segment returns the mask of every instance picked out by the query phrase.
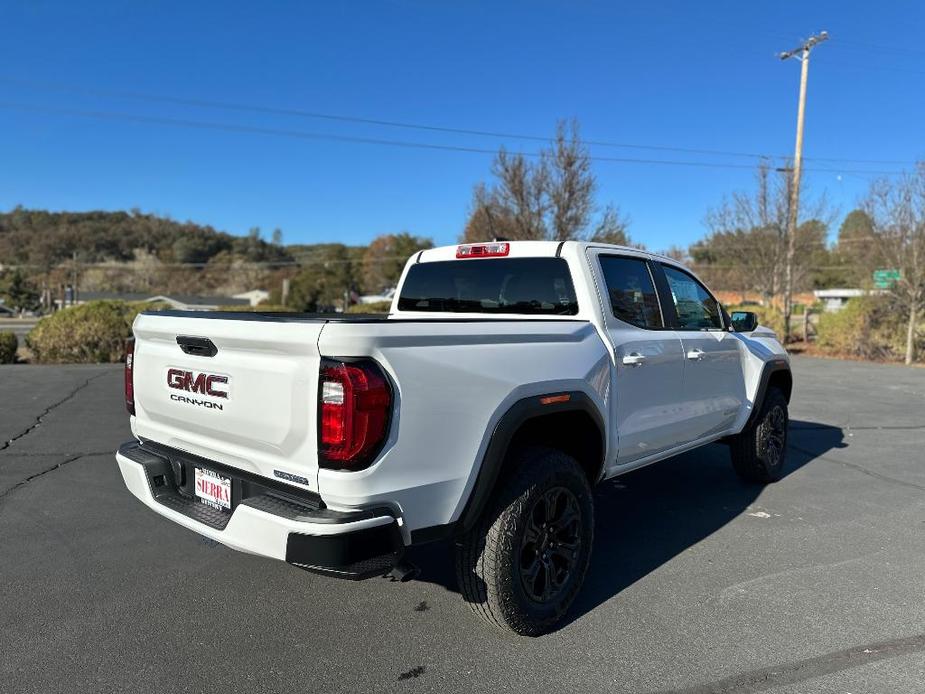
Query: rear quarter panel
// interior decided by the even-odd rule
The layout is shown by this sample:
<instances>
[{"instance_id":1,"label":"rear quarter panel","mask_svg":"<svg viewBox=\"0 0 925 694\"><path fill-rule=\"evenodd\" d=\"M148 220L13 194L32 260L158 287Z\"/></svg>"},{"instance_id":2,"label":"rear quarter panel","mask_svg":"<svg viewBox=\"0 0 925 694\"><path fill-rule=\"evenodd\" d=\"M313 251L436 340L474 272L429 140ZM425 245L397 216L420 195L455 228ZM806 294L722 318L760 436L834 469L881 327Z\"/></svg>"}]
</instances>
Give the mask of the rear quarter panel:
<instances>
[{"instance_id":1,"label":"rear quarter panel","mask_svg":"<svg viewBox=\"0 0 925 694\"><path fill-rule=\"evenodd\" d=\"M397 405L388 443L379 459L369 469L359 472L319 471L319 490L328 506L346 509L376 503L393 504L403 513L407 531L453 522L459 517L476 477L493 429L501 417L516 401L529 396L572 390L585 392L600 410L604 421L608 421L611 359L594 326L582 320L415 321L391 320L384 324L328 324L319 338L319 353L332 357L370 356L379 362L392 379Z\"/></svg>"}]
</instances>

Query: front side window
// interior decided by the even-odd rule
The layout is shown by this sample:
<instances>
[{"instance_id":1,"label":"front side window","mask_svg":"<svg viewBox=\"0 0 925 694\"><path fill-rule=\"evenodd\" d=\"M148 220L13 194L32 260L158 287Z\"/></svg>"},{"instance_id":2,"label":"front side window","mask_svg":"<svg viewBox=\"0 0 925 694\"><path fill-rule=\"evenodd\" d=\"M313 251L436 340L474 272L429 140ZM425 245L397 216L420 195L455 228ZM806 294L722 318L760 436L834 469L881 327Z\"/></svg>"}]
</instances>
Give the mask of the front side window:
<instances>
[{"instance_id":1,"label":"front side window","mask_svg":"<svg viewBox=\"0 0 925 694\"><path fill-rule=\"evenodd\" d=\"M723 326L719 304L699 282L686 273L666 265L662 265L664 270L676 310L680 329L698 330L707 329L722 329Z\"/></svg>"},{"instance_id":2,"label":"front side window","mask_svg":"<svg viewBox=\"0 0 925 694\"><path fill-rule=\"evenodd\" d=\"M519 258L473 259L419 263L411 266L402 287L398 302L398 311L525 314L530 315L575 315L578 311L577 301L568 265L564 258Z\"/></svg>"},{"instance_id":3,"label":"front side window","mask_svg":"<svg viewBox=\"0 0 925 694\"><path fill-rule=\"evenodd\" d=\"M638 327L651 329L664 327L656 291L646 261L627 257L609 256L600 256L600 262L613 315L620 320Z\"/></svg>"}]
</instances>

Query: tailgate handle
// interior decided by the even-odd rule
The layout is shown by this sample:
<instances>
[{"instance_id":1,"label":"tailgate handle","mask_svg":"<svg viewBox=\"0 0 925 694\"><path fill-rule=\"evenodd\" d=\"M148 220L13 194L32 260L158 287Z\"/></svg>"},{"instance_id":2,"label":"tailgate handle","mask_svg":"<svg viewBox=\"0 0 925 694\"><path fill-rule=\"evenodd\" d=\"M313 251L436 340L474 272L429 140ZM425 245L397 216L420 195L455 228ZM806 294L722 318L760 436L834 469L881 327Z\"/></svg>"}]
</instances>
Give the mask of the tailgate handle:
<instances>
[{"instance_id":1,"label":"tailgate handle","mask_svg":"<svg viewBox=\"0 0 925 694\"><path fill-rule=\"evenodd\" d=\"M218 350L214 343L209 339L204 337L186 336L177 336L176 341L182 351L186 354L195 356L212 357L216 355Z\"/></svg>"}]
</instances>

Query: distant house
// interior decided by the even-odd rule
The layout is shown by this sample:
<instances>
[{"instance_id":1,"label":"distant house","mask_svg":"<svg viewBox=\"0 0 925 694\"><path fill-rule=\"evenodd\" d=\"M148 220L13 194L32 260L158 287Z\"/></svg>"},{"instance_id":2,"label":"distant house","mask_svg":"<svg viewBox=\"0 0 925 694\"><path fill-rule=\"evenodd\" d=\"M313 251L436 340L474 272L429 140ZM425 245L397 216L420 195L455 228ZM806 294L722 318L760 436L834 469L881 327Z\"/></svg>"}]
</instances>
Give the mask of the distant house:
<instances>
[{"instance_id":1,"label":"distant house","mask_svg":"<svg viewBox=\"0 0 925 694\"><path fill-rule=\"evenodd\" d=\"M165 303L178 310L214 310L227 307L248 307L252 305L249 299L220 296L176 294L122 293L95 292L80 292L76 304L82 304L92 301L108 300L114 301L156 303L160 302ZM61 305L60 300L55 300L56 305L59 309Z\"/></svg>"},{"instance_id":2,"label":"distant house","mask_svg":"<svg viewBox=\"0 0 925 694\"><path fill-rule=\"evenodd\" d=\"M358 297L358 303L363 304L370 304L384 302L392 302L395 292L395 288L390 288L377 295L362 295Z\"/></svg>"},{"instance_id":3,"label":"distant house","mask_svg":"<svg viewBox=\"0 0 925 694\"><path fill-rule=\"evenodd\" d=\"M831 289L816 290L813 292L817 300L822 301L825 312L836 312L842 310L851 299L868 295L868 291L863 289L851 288L835 288Z\"/></svg>"},{"instance_id":4,"label":"distant house","mask_svg":"<svg viewBox=\"0 0 925 694\"><path fill-rule=\"evenodd\" d=\"M268 300L270 295L268 291L260 289L256 289L233 295L232 298L245 300L249 301L249 306L256 306L263 302Z\"/></svg>"},{"instance_id":5,"label":"distant house","mask_svg":"<svg viewBox=\"0 0 925 694\"><path fill-rule=\"evenodd\" d=\"M0 317L15 317L18 313L11 307L7 306L0 302Z\"/></svg>"}]
</instances>

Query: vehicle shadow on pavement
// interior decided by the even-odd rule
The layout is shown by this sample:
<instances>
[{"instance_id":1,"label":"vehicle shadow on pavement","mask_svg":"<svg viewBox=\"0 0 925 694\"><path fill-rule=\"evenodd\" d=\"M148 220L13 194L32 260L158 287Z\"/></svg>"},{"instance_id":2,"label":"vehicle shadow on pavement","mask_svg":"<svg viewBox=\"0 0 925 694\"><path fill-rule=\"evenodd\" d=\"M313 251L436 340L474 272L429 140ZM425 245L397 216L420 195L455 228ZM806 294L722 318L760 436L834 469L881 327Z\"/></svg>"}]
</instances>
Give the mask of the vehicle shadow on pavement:
<instances>
[{"instance_id":1,"label":"vehicle shadow on pavement","mask_svg":"<svg viewBox=\"0 0 925 694\"><path fill-rule=\"evenodd\" d=\"M724 526L750 508L764 487L744 483L733 473L728 446L714 444L601 483L595 491L596 522L594 551L585 585L560 628L581 617ZM844 447L842 428L812 422L791 420L785 478L832 449ZM441 543L414 548L408 558L422 569L418 580L436 583L458 593L451 548Z\"/></svg>"}]
</instances>

